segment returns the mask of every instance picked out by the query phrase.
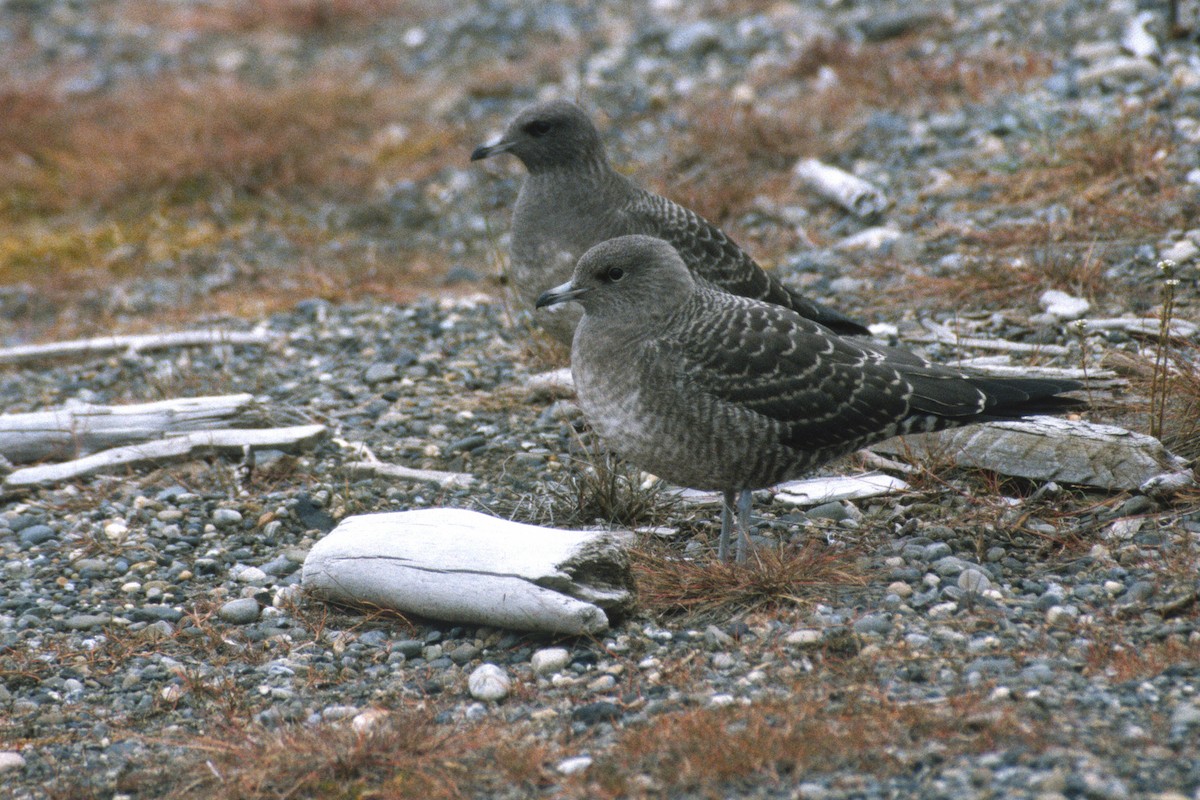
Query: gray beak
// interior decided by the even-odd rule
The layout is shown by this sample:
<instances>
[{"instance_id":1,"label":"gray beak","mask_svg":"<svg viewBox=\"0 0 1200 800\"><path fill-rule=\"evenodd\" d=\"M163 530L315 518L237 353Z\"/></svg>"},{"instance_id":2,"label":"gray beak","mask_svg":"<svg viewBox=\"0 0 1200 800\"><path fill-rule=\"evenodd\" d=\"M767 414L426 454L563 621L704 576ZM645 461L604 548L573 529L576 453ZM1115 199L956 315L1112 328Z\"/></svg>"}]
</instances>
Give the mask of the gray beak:
<instances>
[{"instance_id":1,"label":"gray beak","mask_svg":"<svg viewBox=\"0 0 1200 800\"><path fill-rule=\"evenodd\" d=\"M512 148L515 143L501 139L491 143L478 146L472 152L470 158L471 161L481 160L497 154L506 152Z\"/></svg>"},{"instance_id":2,"label":"gray beak","mask_svg":"<svg viewBox=\"0 0 1200 800\"><path fill-rule=\"evenodd\" d=\"M535 307L541 308L578 299L588 292L588 288L576 288L570 281L543 292L536 300Z\"/></svg>"}]
</instances>

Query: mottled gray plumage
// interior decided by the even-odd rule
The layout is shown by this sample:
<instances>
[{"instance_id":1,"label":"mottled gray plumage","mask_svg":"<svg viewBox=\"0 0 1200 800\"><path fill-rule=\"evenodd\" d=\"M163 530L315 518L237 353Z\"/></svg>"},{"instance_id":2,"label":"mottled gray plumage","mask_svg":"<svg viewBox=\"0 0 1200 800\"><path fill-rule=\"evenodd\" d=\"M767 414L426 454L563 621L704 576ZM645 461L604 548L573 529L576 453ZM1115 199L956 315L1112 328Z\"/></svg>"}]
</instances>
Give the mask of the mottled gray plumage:
<instances>
[{"instance_id":1,"label":"mottled gray plumage","mask_svg":"<svg viewBox=\"0 0 1200 800\"><path fill-rule=\"evenodd\" d=\"M1075 381L1034 378L996 378L931 364L908 352L844 338L782 307L717 291L696 281L669 243L647 236L625 236L594 246L580 259L571 281L544 293L536 303L541 307L575 299L584 311L574 338L571 361L577 396L589 422L612 449L641 468L682 486L726 492L726 540L733 496L796 477L829 460L891 436L1064 409L1080 403L1057 394L1080 388Z\"/></svg>"},{"instance_id":2,"label":"mottled gray plumage","mask_svg":"<svg viewBox=\"0 0 1200 800\"><path fill-rule=\"evenodd\" d=\"M719 228L688 209L640 187L610 166L599 135L589 116L574 103L559 100L539 104L520 112L497 143L478 147L470 158L477 160L508 151L522 160L529 173L521 188L514 211L511 244L513 284L520 298L530 305L545 290L568 279L579 257L595 244L625 234L648 234L672 243L689 269L701 280L727 292L782 305L844 334L866 334L865 327L836 311L793 292L764 270ZM575 308L540 311L535 319L552 335L568 344L580 314Z\"/></svg>"}]
</instances>

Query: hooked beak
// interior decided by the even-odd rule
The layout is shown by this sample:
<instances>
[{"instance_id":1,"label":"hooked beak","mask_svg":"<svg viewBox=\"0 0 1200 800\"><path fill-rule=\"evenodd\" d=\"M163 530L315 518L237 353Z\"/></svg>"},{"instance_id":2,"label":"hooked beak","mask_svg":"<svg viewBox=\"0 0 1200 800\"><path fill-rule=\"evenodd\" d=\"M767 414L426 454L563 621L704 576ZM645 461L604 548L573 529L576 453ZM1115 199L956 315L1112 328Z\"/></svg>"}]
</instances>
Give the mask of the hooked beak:
<instances>
[{"instance_id":1,"label":"hooked beak","mask_svg":"<svg viewBox=\"0 0 1200 800\"><path fill-rule=\"evenodd\" d=\"M494 155L506 152L513 147L514 142L499 139L491 143L478 146L471 152L470 161L482 160Z\"/></svg>"},{"instance_id":2,"label":"hooked beak","mask_svg":"<svg viewBox=\"0 0 1200 800\"><path fill-rule=\"evenodd\" d=\"M541 308L578 299L588 292L588 288L576 288L570 281L552 288L542 293L536 300L535 308Z\"/></svg>"}]
</instances>

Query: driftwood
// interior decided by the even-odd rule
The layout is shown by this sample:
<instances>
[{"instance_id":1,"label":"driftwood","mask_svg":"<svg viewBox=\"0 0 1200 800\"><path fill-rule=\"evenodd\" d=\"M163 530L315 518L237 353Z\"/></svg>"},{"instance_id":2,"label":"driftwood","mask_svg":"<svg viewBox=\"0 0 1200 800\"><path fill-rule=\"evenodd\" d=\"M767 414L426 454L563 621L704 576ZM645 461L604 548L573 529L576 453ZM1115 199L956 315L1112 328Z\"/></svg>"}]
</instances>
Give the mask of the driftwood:
<instances>
[{"instance_id":1,"label":"driftwood","mask_svg":"<svg viewBox=\"0 0 1200 800\"><path fill-rule=\"evenodd\" d=\"M788 482L774 487L775 499L791 504L805 506L814 505L843 500L863 499L903 491L909 488L906 482L898 478L880 473L869 473L861 475L824 478L815 478Z\"/></svg>"},{"instance_id":2,"label":"driftwood","mask_svg":"<svg viewBox=\"0 0 1200 800\"><path fill-rule=\"evenodd\" d=\"M15 464L54 459L76 458L112 447L159 438L169 434L243 425L254 421L256 406L252 394L174 399L135 405L107 406L79 403L39 412L0 415L0 454Z\"/></svg>"},{"instance_id":3,"label":"driftwood","mask_svg":"<svg viewBox=\"0 0 1200 800\"><path fill-rule=\"evenodd\" d=\"M1157 337L1163 331L1161 319L1156 318L1123 318L1118 318L1081 320L1078 324L1082 326L1085 332L1119 330L1134 335ZM1192 322L1178 318L1170 320L1167 326L1167 335L1172 338L1189 338L1200 332L1200 326Z\"/></svg>"},{"instance_id":4,"label":"driftwood","mask_svg":"<svg viewBox=\"0 0 1200 800\"><path fill-rule=\"evenodd\" d=\"M158 464L188 459L211 453L242 454L247 450L270 449L289 451L306 449L325 434L326 429L322 424L268 429L228 429L172 434L163 439L109 449L71 461L37 466L15 470L4 479L3 488L7 490L56 483L96 474L110 473L141 464Z\"/></svg>"},{"instance_id":5,"label":"driftwood","mask_svg":"<svg viewBox=\"0 0 1200 800\"><path fill-rule=\"evenodd\" d=\"M534 400L547 399L560 399L574 396L574 387L571 369L567 367L531 375L526 380L525 385L530 398Z\"/></svg>"},{"instance_id":6,"label":"driftwood","mask_svg":"<svg viewBox=\"0 0 1200 800\"><path fill-rule=\"evenodd\" d=\"M846 171L811 158L802 160L796 164L793 171L795 176L804 182L820 195L836 203L857 217L868 218L877 215L887 208L889 202L883 192L876 186Z\"/></svg>"},{"instance_id":7,"label":"driftwood","mask_svg":"<svg viewBox=\"0 0 1200 800\"><path fill-rule=\"evenodd\" d=\"M436 619L558 634L583 635L604 632L613 618L626 616L633 606L633 584L621 533L559 530L511 522L467 510L440 508L349 517L313 547L303 565L303 587L324 599L342 603L372 605Z\"/></svg>"},{"instance_id":8,"label":"driftwood","mask_svg":"<svg viewBox=\"0 0 1200 800\"><path fill-rule=\"evenodd\" d=\"M411 468L396 464L368 460L349 463L345 465L355 477L366 476L418 481L432 483L445 487L467 487L473 484L476 479L471 474L434 470Z\"/></svg>"},{"instance_id":9,"label":"driftwood","mask_svg":"<svg viewBox=\"0 0 1200 800\"><path fill-rule=\"evenodd\" d=\"M1038 353L1048 355L1065 355L1070 352L1068 348L1061 345L1018 342L1003 339L962 336L949 327L929 320L922 320L922 324L931 334L923 336L906 336L905 340L919 343L934 342L972 349L980 349L1022 353Z\"/></svg>"},{"instance_id":10,"label":"driftwood","mask_svg":"<svg viewBox=\"0 0 1200 800\"><path fill-rule=\"evenodd\" d=\"M1007 475L1038 480L1087 485L1113 490L1135 490L1156 475L1181 469L1184 462L1164 448L1158 440L1117 427L1050 417L1033 417L1023 420L978 425L932 434L921 434L891 439L872 446L873 450L894 455L910 453L921 458L947 457L962 466L984 468Z\"/></svg>"},{"instance_id":11,"label":"driftwood","mask_svg":"<svg viewBox=\"0 0 1200 800\"><path fill-rule=\"evenodd\" d=\"M0 349L0 365L14 365L49 359L100 355L124 351L139 352L189 346L260 345L270 342L273 336L265 330L246 331L202 330L173 332L160 334L109 336L33 345L25 345Z\"/></svg>"}]
</instances>

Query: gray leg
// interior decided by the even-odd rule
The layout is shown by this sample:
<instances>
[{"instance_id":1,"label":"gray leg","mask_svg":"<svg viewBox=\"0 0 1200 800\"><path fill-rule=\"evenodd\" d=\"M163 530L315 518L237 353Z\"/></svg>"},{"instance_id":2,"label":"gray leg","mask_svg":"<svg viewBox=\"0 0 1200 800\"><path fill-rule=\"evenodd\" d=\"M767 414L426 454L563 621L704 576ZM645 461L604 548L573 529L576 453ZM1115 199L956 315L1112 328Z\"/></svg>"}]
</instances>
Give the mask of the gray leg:
<instances>
[{"instance_id":1,"label":"gray leg","mask_svg":"<svg viewBox=\"0 0 1200 800\"><path fill-rule=\"evenodd\" d=\"M722 505L722 525L718 545L718 559L723 562L728 560L731 529L733 528L733 509L735 502L735 492L731 490L726 490Z\"/></svg>"},{"instance_id":2,"label":"gray leg","mask_svg":"<svg viewBox=\"0 0 1200 800\"><path fill-rule=\"evenodd\" d=\"M752 492L748 489L743 489L737 499L737 517L738 537L736 549L736 561L741 564L746 558L749 540L749 518L752 499Z\"/></svg>"}]
</instances>

